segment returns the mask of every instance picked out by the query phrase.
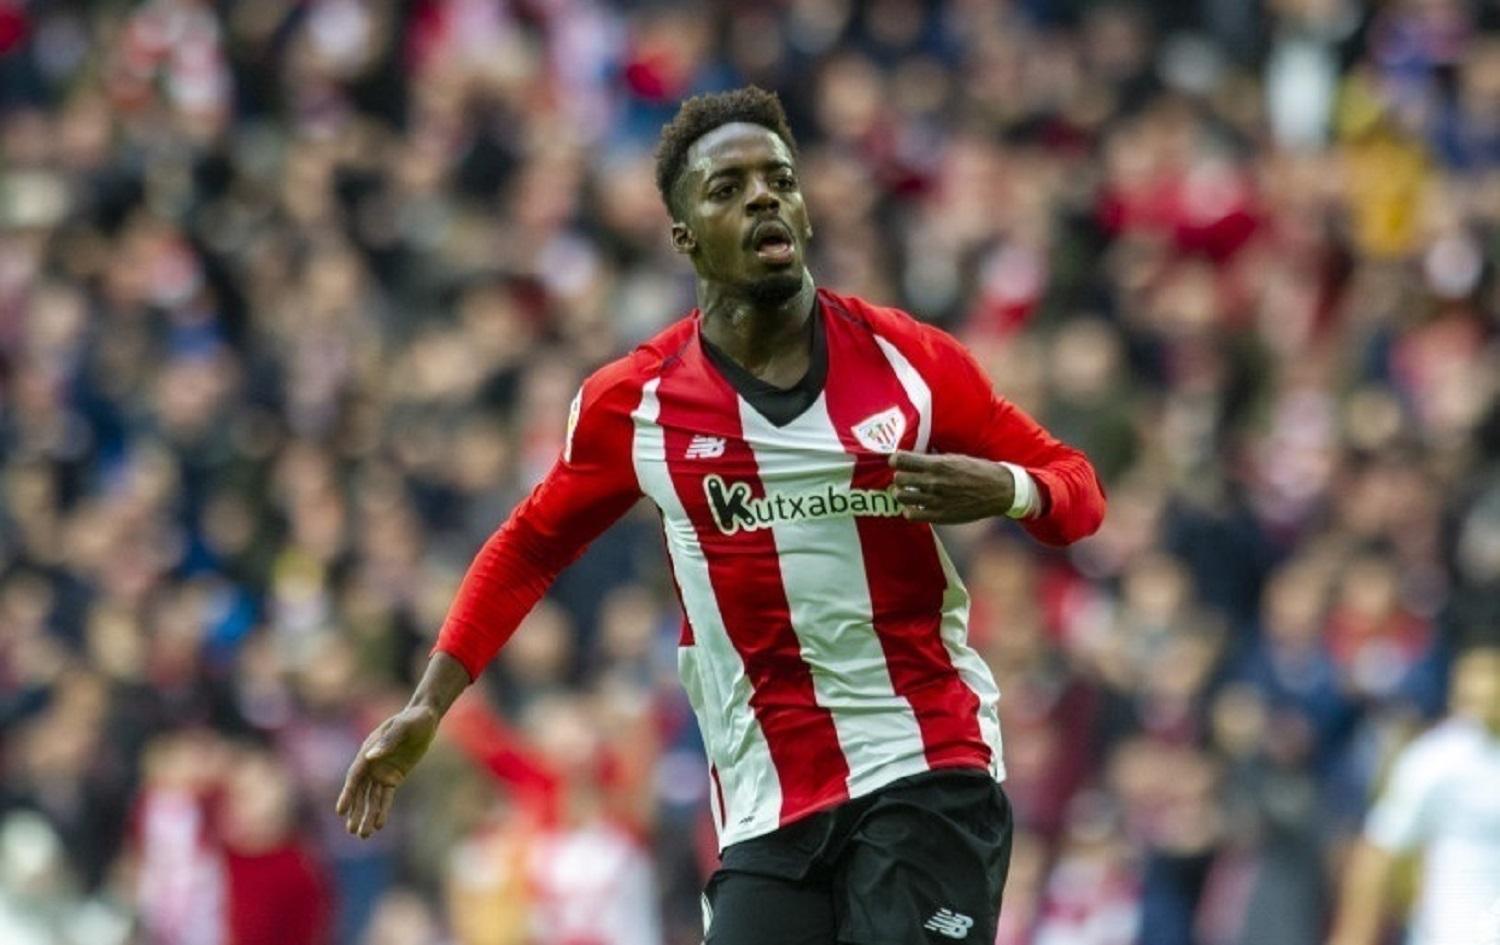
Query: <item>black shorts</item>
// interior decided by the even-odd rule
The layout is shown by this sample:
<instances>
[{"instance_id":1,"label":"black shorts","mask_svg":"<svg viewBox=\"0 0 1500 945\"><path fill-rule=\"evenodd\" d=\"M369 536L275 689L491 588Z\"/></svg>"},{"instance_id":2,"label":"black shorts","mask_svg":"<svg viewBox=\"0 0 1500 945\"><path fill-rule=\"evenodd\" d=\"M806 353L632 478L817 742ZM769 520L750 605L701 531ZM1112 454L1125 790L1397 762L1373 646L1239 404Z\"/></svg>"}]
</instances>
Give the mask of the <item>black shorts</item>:
<instances>
[{"instance_id":1,"label":"black shorts","mask_svg":"<svg viewBox=\"0 0 1500 945\"><path fill-rule=\"evenodd\" d=\"M1013 830L1010 806L998 783L985 771L952 769L929 772L897 781L875 793L727 848L704 893L706 945L912 945L919 942L993 944L1000 902L1009 863Z\"/></svg>"}]
</instances>

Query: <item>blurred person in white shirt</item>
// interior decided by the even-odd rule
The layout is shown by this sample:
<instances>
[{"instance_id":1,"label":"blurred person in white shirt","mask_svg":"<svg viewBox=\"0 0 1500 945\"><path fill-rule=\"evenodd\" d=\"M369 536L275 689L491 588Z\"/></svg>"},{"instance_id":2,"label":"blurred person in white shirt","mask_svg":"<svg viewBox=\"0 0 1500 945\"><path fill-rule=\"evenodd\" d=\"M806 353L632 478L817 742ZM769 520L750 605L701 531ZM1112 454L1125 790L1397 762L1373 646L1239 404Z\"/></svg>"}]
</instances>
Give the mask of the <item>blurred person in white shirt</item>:
<instances>
[{"instance_id":1,"label":"blurred person in white shirt","mask_svg":"<svg viewBox=\"0 0 1500 945\"><path fill-rule=\"evenodd\" d=\"M1350 859L1331 945L1378 945L1383 929L1391 879L1402 856L1420 852L1419 892L1410 923L1407 945L1493 945L1500 942L1500 643L1466 650L1454 668L1450 717L1412 742L1397 759L1387 787L1368 817L1364 837Z\"/></svg>"}]
</instances>

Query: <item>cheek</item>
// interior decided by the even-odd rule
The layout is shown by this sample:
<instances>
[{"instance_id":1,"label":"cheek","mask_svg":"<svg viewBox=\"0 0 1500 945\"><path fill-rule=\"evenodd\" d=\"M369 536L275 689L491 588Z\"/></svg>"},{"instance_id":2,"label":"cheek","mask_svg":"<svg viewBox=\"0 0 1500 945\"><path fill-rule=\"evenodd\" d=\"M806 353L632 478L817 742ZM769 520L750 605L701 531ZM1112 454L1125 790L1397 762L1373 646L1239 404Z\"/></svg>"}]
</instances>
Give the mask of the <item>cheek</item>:
<instances>
[{"instance_id":1,"label":"cheek","mask_svg":"<svg viewBox=\"0 0 1500 945\"><path fill-rule=\"evenodd\" d=\"M785 214L787 218L805 237L811 234L812 229L806 207L799 195L787 201Z\"/></svg>"},{"instance_id":2,"label":"cheek","mask_svg":"<svg viewBox=\"0 0 1500 945\"><path fill-rule=\"evenodd\" d=\"M739 263L741 249L739 232L721 222L710 222L706 225L703 235L704 258L716 268L733 267Z\"/></svg>"}]
</instances>

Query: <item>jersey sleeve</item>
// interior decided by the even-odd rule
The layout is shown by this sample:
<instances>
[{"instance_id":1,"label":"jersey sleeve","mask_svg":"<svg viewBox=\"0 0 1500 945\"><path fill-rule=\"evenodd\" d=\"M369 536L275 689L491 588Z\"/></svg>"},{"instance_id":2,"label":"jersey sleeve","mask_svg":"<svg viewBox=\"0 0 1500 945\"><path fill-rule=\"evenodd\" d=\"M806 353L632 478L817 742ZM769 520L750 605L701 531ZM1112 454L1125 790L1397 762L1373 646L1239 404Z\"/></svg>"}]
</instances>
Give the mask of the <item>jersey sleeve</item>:
<instances>
[{"instance_id":1,"label":"jersey sleeve","mask_svg":"<svg viewBox=\"0 0 1500 945\"><path fill-rule=\"evenodd\" d=\"M1058 440L1021 409L995 393L989 377L970 352L954 338L936 327L915 323L928 368L924 373L932 390L932 428L930 447L934 452L948 452L1013 463L1025 469L1036 482L1041 500L1041 513L1019 522L1037 540L1055 547L1070 544L1095 532L1102 522L1106 505L1105 495L1092 464L1082 452Z\"/></svg>"},{"instance_id":2,"label":"jersey sleeve","mask_svg":"<svg viewBox=\"0 0 1500 945\"><path fill-rule=\"evenodd\" d=\"M626 358L601 370L584 382L571 410L565 448L544 478L482 547L471 564L446 617L434 650L454 656L475 679L567 564L576 559L593 539L624 514L641 495L632 463L633 423L631 417L640 388Z\"/></svg>"},{"instance_id":3,"label":"jersey sleeve","mask_svg":"<svg viewBox=\"0 0 1500 945\"><path fill-rule=\"evenodd\" d=\"M1365 828L1365 838L1370 844L1392 853L1404 853L1413 850L1427 838L1438 799L1438 790L1443 781L1446 768L1425 743L1419 742L1402 754L1394 768L1388 785L1368 816Z\"/></svg>"}]
</instances>

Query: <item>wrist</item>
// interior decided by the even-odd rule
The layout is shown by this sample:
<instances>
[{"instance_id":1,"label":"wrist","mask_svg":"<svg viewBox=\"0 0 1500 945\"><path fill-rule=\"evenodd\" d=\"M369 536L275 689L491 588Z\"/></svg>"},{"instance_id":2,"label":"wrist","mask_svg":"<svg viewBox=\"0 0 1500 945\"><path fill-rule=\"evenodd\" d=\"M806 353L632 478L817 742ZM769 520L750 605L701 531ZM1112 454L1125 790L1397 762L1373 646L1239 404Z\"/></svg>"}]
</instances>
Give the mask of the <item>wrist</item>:
<instances>
[{"instance_id":1,"label":"wrist","mask_svg":"<svg viewBox=\"0 0 1500 945\"><path fill-rule=\"evenodd\" d=\"M409 699L408 708L431 713L437 720L443 716L471 681L467 671L459 661L446 653L438 652L431 657L422 678Z\"/></svg>"},{"instance_id":2,"label":"wrist","mask_svg":"<svg viewBox=\"0 0 1500 945\"><path fill-rule=\"evenodd\" d=\"M443 709L434 701L422 698L414 695L405 708L408 717L420 718L435 724L440 721L444 713Z\"/></svg>"},{"instance_id":3,"label":"wrist","mask_svg":"<svg viewBox=\"0 0 1500 945\"><path fill-rule=\"evenodd\" d=\"M1014 519L1024 519L1033 517L1040 512L1040 492L1034 479L1025 468L1009 462L1001 461L1000 465L1006 468L1011 474L1013 486L1010 504L1006 509L1001 510L1001 514Z\"/></svg>"}]
</instances>

